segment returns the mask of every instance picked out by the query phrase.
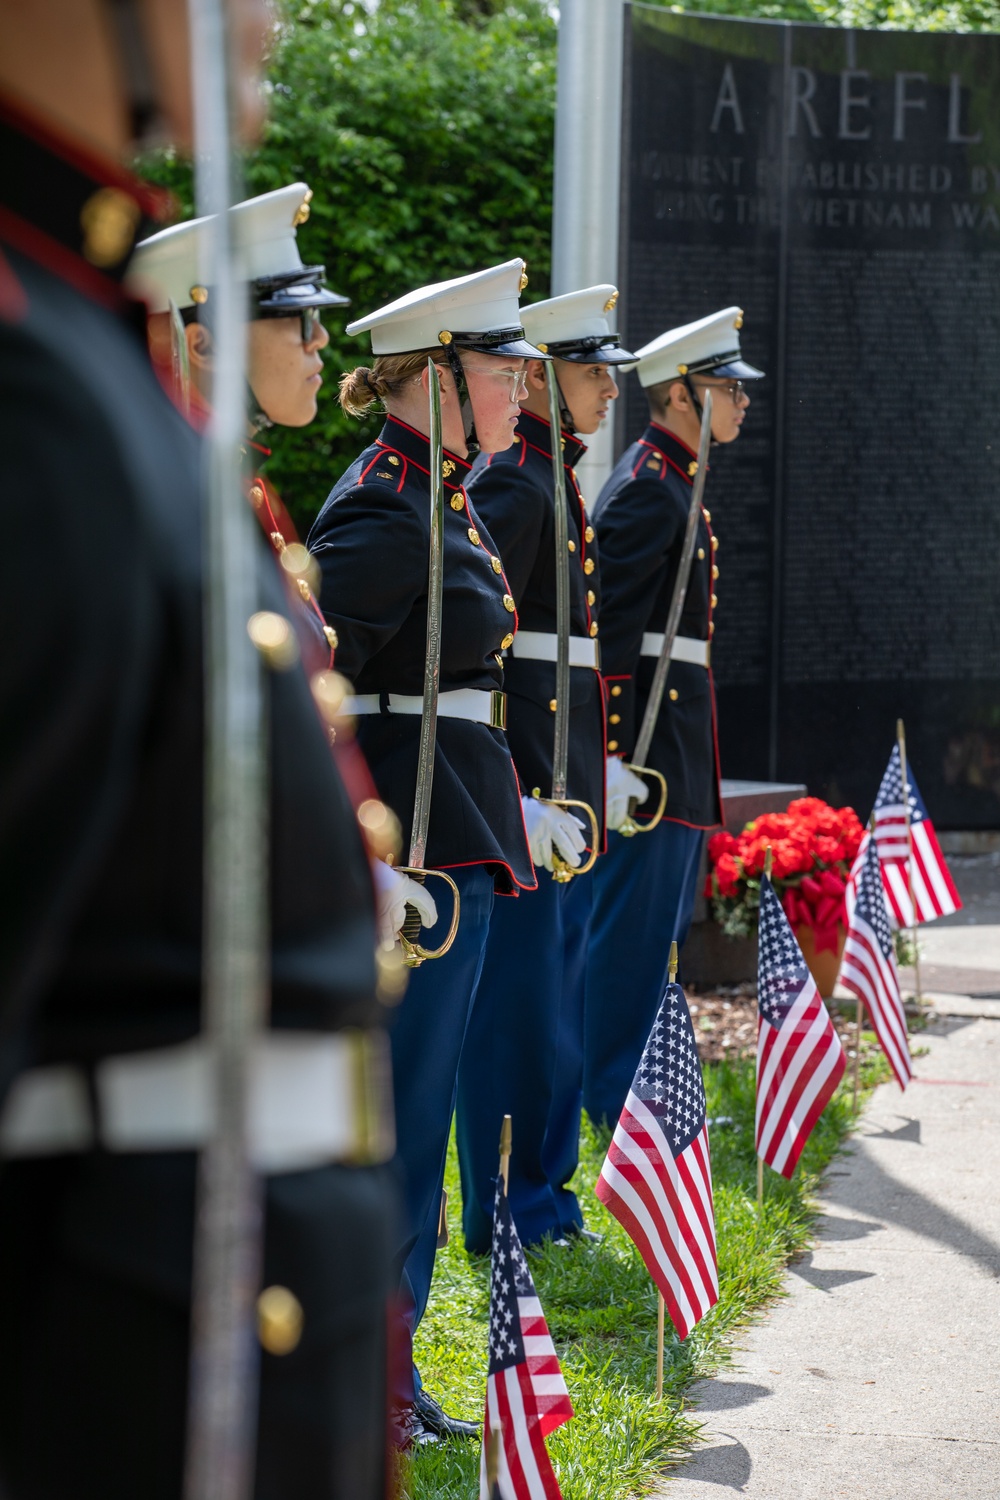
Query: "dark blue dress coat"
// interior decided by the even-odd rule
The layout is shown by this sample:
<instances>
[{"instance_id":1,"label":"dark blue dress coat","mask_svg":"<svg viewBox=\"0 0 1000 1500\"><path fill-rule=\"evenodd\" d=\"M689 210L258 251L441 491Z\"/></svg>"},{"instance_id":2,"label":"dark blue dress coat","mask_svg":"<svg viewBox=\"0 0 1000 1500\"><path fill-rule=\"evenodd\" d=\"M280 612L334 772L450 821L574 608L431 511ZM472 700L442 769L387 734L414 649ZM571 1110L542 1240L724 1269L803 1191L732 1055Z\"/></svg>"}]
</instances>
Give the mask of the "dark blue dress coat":
<instances>
[{"instance_id":1,"label":"dark blue dress coat","mask_svg":"<svg viewBox=\"0 0 1000 1500\"><path fill-rule=\"evenodd\" d=\"M550 423L522 410L513 447L477 462L469 487L471 499L497 545L517 608L520 630L556 633L555 515ZM521 782L528 794L538 786L543 796L551 795L556 663L518 657L516 641L504 664L508 695L508 739ZM590 804L604 829L604 706L600 672L586 667L571 667L571 702L567 796ZM601 587L594 530L588 520L573 466L587 450L579 440L569 434L562 438L570 545L571 635L597 639Z\"/></svg>"},{"instance_id":2,"label":"dark blue dress coat","mask_svg":"<svg viewBox=\"0 0 1000 1500\"><path fill-rule=\"evenodd\" d=\"M326 619L337 632L336 668L351 680L357 694L423 693L429 536L429 439L390 416L378 440L364 451L333 488L307 539L322 572L320 600ZM491 868L498 892L537 886L526 840L517 778L504 733L485 724L439 716L426 864L437 869L482 864ZM514 600L493 542L471 506L463 486L471 465L448 453L443 462L445 490L444 583L440 689L501 690L505 674L500 653L510 644L518 624ZM405 859L409 844L415 795L420 717L386 711L358 717L358 737L381 795L403 823Z\"/></svg>"},{"instance_id":3,"label":"dark blue dress coat","mask_svg":"<svg viewBox=\"0 0 1000 1500\"><path fill-rule=\"evenodd\" d=\"M601 630L603 669L609 708L608 751L630 758L642 721L657 658L641 654L643 633L664 631L679 563L690 503L696 457L682 441L652 421L642 437L620 457L593 510L600 549L603 596ZM709 828L721 821L715 701L711 671L697 664L673 660L647 763L664 774L668 785L667 819L698 828ZM678 635L708 641L713 632L715 554L718 546L711 529L709 510L703 507L698 526L696 550L678 631ZM649 804L637 814L649 816Z\"/></svg>"}]
</instances>

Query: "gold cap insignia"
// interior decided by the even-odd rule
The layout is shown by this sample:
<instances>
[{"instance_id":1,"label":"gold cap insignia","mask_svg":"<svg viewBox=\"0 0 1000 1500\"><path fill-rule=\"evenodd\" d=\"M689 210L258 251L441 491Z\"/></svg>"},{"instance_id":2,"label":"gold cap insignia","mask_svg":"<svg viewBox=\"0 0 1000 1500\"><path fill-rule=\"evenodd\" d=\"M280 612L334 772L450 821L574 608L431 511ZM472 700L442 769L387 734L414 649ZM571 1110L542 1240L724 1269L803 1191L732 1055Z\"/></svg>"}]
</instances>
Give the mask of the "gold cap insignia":
<instances>
[{"instance_id":1,"label":"gold cap insignia","mask_svg":"<svg viewBox=\"0 0 1000 1500\"><path fill-rule=\"evenodd\" d=\"M610 313L616 306L619 297L619 293L616 289L605 303L603 309L604 313Z\"/></svg>"},{"instance_id":2,"label":"gold cap insignia","mask_svg":"<svg viewBox=\"0 0 1000 1500\"><path fill-rule=\"evenodd\" d=\"M535 347L539 349L543 354L548 352L548 347L547 343L538 342Z\"/></svg>"},{"instance_id":3,"label":"gold cap insignia","mask_svg":"<svg viewBox=\"0 0 1000 1500\"><path fill-rule=\"evenodd\" d=\"M524 290L528 284L527 263L522 260L522 267L519 285L519 292Z\"/></svg>"},{"instance_id":4,"label":"gold cap insignia","mask_svg":"<svg viewBox=\"0 0 1000 1500\"><path fill-rule=\"evenodd\" d=\"M313 193L312 189L307 189L301 203L295 213L292 222L294 229L305 223L309 218L311 210L310 206L313 197Z\"/></svg>"},{"instance_id":5,"label":"gold cap insignia","mask_svg":"<svg viewBox=\"0 0 1000 1500\"><path fill-rule=\"evenodd\" d=\"M737 316L734 321L734 326L736 330L740 330L743 325L743 310L740 309Z\"/></svg>"},{"instance_id":6,"label":"gold cap insignia","mask_svg":"<svg viewBox=\"0 0 1000 1500\"><path fill-rule=\"evenodd\" d=\"M123 259L131 247L135 231L141 217L140 207L130 195L118 188L104 187L96 191L84 204L80 213L80 221L84 236L83 255L92 264L101 268L113 266Z\"/></svg>"},{"instance_id":7,"label":"gold cap insignia","mask_svg":"<svg viewBox=\"0 0 1000 1500\"><path fill-rule=\"evenodd\" d=\"M190 288L189 294L192 300L195 304L202 305L206 303L209 295L208 290L204 285L195 285Z\"/></svg>"},{"instance_id":8,"label":"gold cap insignia","mask_svg":"<svg viewBox=\"0 0 1000 1500\"><path fill-rule=\"evenodd\" d=\"M446 346L452 342L453 336L451 332L447 330L442 330L438 335L440 343Z\"/></svg>"},{"instance_id":9,"label":"gold cap insignia","mask_svg":"<svg viewBox=\"0 0 1000 1500\"><path fill-rule=\"evenodd\" d=\"M678 364L678 371L679 375L684 376L688 373L688 366L685 364Z\"/></svg>"}]
</instances>

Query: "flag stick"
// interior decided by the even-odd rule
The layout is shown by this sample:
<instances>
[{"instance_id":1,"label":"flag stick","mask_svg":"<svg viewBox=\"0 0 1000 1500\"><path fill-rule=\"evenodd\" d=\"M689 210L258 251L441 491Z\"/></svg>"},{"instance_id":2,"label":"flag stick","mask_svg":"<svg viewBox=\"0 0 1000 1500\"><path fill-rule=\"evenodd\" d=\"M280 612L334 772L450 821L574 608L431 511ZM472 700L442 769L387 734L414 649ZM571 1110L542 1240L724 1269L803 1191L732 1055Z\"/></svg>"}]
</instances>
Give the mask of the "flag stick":
<instances>
[{"instance_id":1,"label":"flag stick","mask_svg":"<svg viewBox=\"0 0 1000 1500\"><path fill-rule=\"evenodd\" d=\"M859 995L856 1002L856 1024L855 1053L853 1069L853 1110L856 1115L858 1110L860 1063L863 1014L863 1003Z\"/></svg>"},{"instance_id":2,"label":"flag stick","mask_svg":"<svg viewBox=\"0 0 1000 1500\"><path fill-rule=\"evenodd\" d=\"M758 1154L757 1161L757 1200L758 1212L762 1211L763 1201L764 1171L763 1173L764 1164L763 1160ZM772 848L769 844L765 852L764 875L771 880L773 863L773 853Z\"/></svg>"},{"instance_id":3,"label":"flag stick","mask_svg":"<svg viewBox=\"0 0 1000 1500\"><path fill-rule=\"evenodd\" d=\"M500 1175L503 1181L504 1195L508 1197L509 1179L509 1169L512 1146L512 1117L507 1113L503 1118L501 1131L499 1151L500 1155Z\"/></svg>"},{"instance_id":4,"label":"flag stick","mask_svg":"<svg viewBox=\"0 0 1000 1500\"><path fill-rule=\"evenodd\" d=\"M657 1319L657 1352L656 1375L656 1401L662 1401L663 1395L664 1350L665 1328L665 1301L661 1292L658 1296Z\"/></svg>"},{"instance_id":5,"label":"flag stick","mask_svg":"<svg viewBox=\"0 0 1000 1500\"><path fill-rule=\"evenodd\" d=\"M913 896L913 849L906 751L905 730L902 718L897 718L897 740L900 757L908 852L907 869L907 884L911 915L915 921L909 930L913 939L916 1000L920 1003L922 992L919 958L919 946L917 938L918 927Z\"/></svg>"},{"instance_id":6,"label":"flag stick","mask_svg":"<svg viewBox=\"0 0 1000 1500\"><path fill-rule=\"evenodd\" d=\"M663 1395L664 1345L665 1337L665 1302L662 1293L658 1292L657 1313L656 1389L656 1401L662 1401ZM672 940L670 950L668 965L668 979L670 983L675 983L679 963L678 946L676 940Z\"/></svg>"}]
</instances>

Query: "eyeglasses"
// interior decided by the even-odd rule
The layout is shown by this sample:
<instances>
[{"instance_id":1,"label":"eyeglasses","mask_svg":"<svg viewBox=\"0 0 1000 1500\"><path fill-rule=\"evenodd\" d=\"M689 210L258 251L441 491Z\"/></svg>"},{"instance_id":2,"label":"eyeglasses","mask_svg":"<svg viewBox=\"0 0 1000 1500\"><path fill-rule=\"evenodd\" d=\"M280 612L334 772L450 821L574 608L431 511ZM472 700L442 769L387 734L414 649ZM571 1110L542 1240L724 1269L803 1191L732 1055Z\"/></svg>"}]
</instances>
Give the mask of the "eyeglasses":
<instances>
[{"instance_id":1,"label":"eyeglasses","mask_svg":"<svg viewBox=\"0 0 1000 1500\"><path fill-rule=\"evenodd\" d=\"M319 309L315 308L302 309L299 314L301 327L301 335L303 344L308 345L316 341L323 328Z\"/></svg>"},{"instance_id":2,"label":"eyeglasses","mask_svg":"<svg viewBox=\"0 0 1000 1500\"><path fill-rule=\"evenodd\" d=\"M467 373L487 376L493 379L508 382L510 387L509 398L511 404L518 404L521 398L522 392L527 396L526 375L526 365L517 371L491 369L483 365L466 366Z\"/></svg>"},{"instance_id":3,"label":"eyeglasses","mask_svg":"<svg viewBox=\"0 0 1000 1500\"><path fill-rule=\"evenodd\" d=\"M739 405L742 399L750 400L745 384L741 379L717 385L710 382L696 382L698 388L711 390L713 395L727 393L735 405Z\"/></svg>"}]
</instances>

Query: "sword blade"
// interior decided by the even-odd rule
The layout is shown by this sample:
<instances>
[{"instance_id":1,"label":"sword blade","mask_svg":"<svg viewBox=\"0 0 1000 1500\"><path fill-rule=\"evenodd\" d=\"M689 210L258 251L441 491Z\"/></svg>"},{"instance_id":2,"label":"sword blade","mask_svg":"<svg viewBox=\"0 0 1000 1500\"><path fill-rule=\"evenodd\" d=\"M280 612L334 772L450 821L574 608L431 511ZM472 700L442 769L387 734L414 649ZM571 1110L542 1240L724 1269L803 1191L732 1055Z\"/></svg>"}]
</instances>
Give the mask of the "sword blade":
<instances>
[{"instance_id":1,"label":"sword blade","mask_svg":"<svg viewBox=\"0 0 1000 1500\"><path fill-rule=\"evenodd\" d=\"M666 685L673 645L676 637L690 576L696 542L698 521L706 481L711 432L712 393L706 388L697 461L698 467L693 486L681 556L665 627L663 641L655 669L640 731L631 759L640 766L646 764Z\"/></svg>"},{"instance_id":2,"label":"sword blade","mask_svg":"<svg viewBox=\"0 0 1000 1500\"><path fill-rule=\"evenodd\" d=\"M546 365L553 468L555 524L556 616L556 636L557 642L552 792L551 797L556 801L567 797L570 695L570 669L569 650L570 628L570 578L568 521L564 464L562 454L560 400L554 362L549 361Z\"/></svg>"},{"instance_id":3,"label":"sword blade","mask_svg":"<svg viewBox=\"0 0 1000 1500\"><path fill-rule=\"evenodd\" d=\"M408 865L421 870L425 864L435 756L438 702L440 687L440 668L443 598L443 559L444 523L443 445L439 377L435 362L428 358L429 391L430 508L426 643L422 714L420 729L415 800Z\"/></svg>"}]
</instances>

